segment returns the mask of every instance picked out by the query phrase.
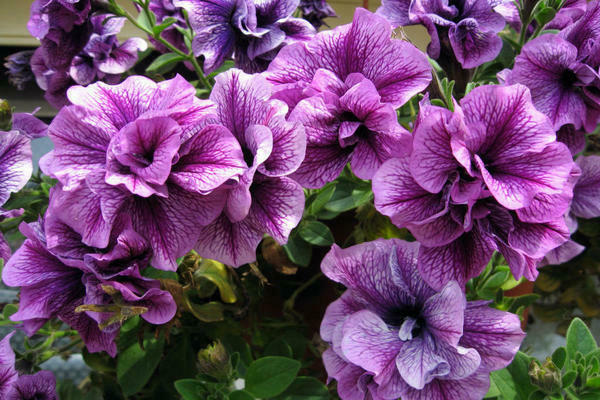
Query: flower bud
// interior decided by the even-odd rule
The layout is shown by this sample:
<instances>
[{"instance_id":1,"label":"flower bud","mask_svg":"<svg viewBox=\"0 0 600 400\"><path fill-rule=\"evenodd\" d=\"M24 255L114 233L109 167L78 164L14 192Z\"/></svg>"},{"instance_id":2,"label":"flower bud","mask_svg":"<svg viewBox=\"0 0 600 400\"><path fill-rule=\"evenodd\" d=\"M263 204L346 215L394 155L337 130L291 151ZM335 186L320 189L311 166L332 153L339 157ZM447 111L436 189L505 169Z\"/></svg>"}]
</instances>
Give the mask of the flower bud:
<instances>
[{"instance_id":1,"label":"flower bud","mask_svg":"<svg viewBox=\"0 0 600 400\"><path fill-rule=\"evenodd\" d=\"M228 379L232 372L232 368L229 354L221 342L217 341L210 345L204 349L199 351L198 355L199 369L200 373L202 373L211 376L220 381L224 381Z\"/></svg>"}]
</instances>

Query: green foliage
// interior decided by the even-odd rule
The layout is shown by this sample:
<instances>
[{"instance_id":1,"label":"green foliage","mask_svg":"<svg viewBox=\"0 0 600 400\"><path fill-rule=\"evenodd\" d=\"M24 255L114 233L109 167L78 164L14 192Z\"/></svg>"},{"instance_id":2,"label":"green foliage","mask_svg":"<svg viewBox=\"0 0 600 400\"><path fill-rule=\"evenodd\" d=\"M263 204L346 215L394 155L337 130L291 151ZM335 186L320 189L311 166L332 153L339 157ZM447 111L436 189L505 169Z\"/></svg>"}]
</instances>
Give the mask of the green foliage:
<instances>
[{"instance_id":1,"label":"green foliage","mask_svg":"<svg viewBox=\"0 0 600 400\"><path fill-rule=\"evenodd\" d=\"M510 400L567 399L572 400L600 398L600 351L589 329L581 319L575 318L569 326L566 339L567 343L566 347L560 347L542 363L519 351L513 361L507 368L491 373L492 387L485 399Z\"/></svg>"}]
</instances>

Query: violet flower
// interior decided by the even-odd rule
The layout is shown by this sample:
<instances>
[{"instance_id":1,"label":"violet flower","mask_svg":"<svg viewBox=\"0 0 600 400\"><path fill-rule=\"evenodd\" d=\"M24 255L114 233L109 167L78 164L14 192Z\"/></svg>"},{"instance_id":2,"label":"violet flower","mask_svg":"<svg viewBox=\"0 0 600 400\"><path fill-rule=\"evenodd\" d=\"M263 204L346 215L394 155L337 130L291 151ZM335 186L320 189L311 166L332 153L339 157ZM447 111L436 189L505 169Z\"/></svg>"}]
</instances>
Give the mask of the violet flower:
<instances>
[{"instance_id":1,"label":"violet flower","mask_svg":"<svg viewBox=\"0 0 600 400\"><path fill-rule=\"evenodd\" d=\"M10 340L14 333L14 331L4 337L0 342L0 398L8 400L29 400L33 399L50 400L58 400L56 393L56 381L54 375L49 371L40 371L33 375L25 375L19 376L15 368L15 355L10 345Z\"/></svg>"},{"instance_id":2,"label":"violet flower","mask_svg":"<svg viewBox=\"0 0 600 400\"><path fill-rule=\"evenodd\" d=\"M30 50L25 50L6 56L4 65L8 78L9 83L19 90L24 90L26 83L35 79L31 67L30 62L34 51Z\"/></svg>"},{"instance_id":3,"label":"violet flower","mask_svg":"<svg viewBox=\"0 0 600 400\"><path fill-rule=\"evenodd\" d=\"M138 58L138 52L146 50L147 46L146 42L140 38L131 38L119 45L117 35L125 24L126 19L103 15L97 15L90 18L93 28L93 32L83 51L73 58L69 71L70 75L77 84L85 86L98 80L102 80L108 83L118 83L122 74L134 66Z\"/></svg>"},{"instance_id":4,"label":"violet flower","mask_svg":"<svg viewBox=\"0 0 600 400\"><path fill-rule=\"evenodd\" d=\"M22 189L29 180L33 171L31 147L29 138L21 132L25 130L29 131L28 126L23 120L28 118L22 116L25 114L15 114L13 117L13 129L7 132L0 131L0 206L4 205L8 200L11 194ZM11 250L3 235L0 233L0 257L6 261L11 256ZM5 210L0 208L0 220L17 217L23 213L23 210Z\"/></svg>"},{"instance_id":5,"label":"violet flower","mask_svg":"<svg viewBox=\"0 0 600 400\"><path fill-rule=\"evenodd\" d=\"M315 29L319 29L324 23L325 25L324 19L326 18L337 17L337 15L332 7L328 4L326 0L300 0L299 7L302 13L302 17L311 23L315 28Z\"/></svg>"},{"instance_id":6,"label":"violet flower","mask_svg":"<svg viewBox=\"0 0 600 400\"><path fill-rule=\"evenodd\" d=\"M370 179L375 171L391 154L399 152L406 148L407 132L398 124L395 110L428 85L431 79L430 67L425 56L410 43L391 38L391 28L386 20L359 7L355 13L353 23L319 33L309 42L292 44L283 49L270 65L266 75L268 80L276 84L274 97L286 101L292 110L290 120L299 121L306 127L307 139L306 159L293 177L306 187L319 187L336 178L346 163L350 162L355 173L363 179Z\"/></svg>"},{"instance_id":7,"label":"violet flower","mask_svg":"<svg viewBox=\"0 0 600 400\"><path fill-rule=\"evenodd\" d=\"M533 107L528 89L520 85L506 86L482 86L471 91L455 108L455 112L423 103L413 134L412 154L408 157L391 159L384 163L372 180L376 208L382 213L391 217L393 223L401 227L407 227L421 243L419 269L427 283L438 290L451 279L462 285L481 272L495 250L503 254L516 280L522 276L533 281L537 275L536 263L547 253L568 240L569 234L564 218L572 196L571 172L575 166L567 146L556 142L556 136L548 119Z\"/></svg>"},{"instance_id":8,"label":"violet flower","mask_svg":"<svg viewBox=\"0 0 600 400\"><path fill-rule=\"evenodd\" d=\"M63 203L56 210L64 220L82 235L84 244L99 248L107 247L113 224L123 215L131 216L133 229L149 241L153 252L152 264L157 268L173 270L177 269L176 258L184 255L193 247L203 226L212 222L221 212L225 204L225 192L217 189L224 183L239 176L247 168L237 139L222 126L203 124L212 111L213 103L195 98L195 88L179 76L173 79L157 83L140 76L132 76L116 87L97 82L87 87L76 86L69 89L68 96L73 105L62 109L49 127L49 137L53 140L55 148L40 161L42 170L62 183Z\"/></svg>"},{"instance_id":9,"label":"violet flower","mask_svg":"<svg viewBox=\"0 0 600 400\"><path fill-rule=\"evenodd\" d=\"M514 66L511 72L504 75L507 84L520 83L530 88L533 101L536 107L550 118L556 131L567 123L573 125L576 130L583 129L588 132L592 132L600 121L600 40L600 30L595 28L600 25L600 1L590 1L585 14L558 34L545 34L529 42L524 46L520 55L516 57Z\"/></svg>"},{"instance_id":10,"label":"violet flower","mask_svg":"<svg viewBox=\"0 0 600 400\"><path fill-rule=\"evenodd\" d=\"M148 243L130 228L127 219L122 219L111 234L109 245L104 249L93 248L82 243L80 235L56 215L57 208L61 207L65 193L58 188L52 188L49 208L43 223L21 224L20 230L27 238L21 247L10 259L3 270L2 279L7 286L21 287L21 299L18 312L10 317L15 321L23 321L23 328L28 335L35 333L48 319L58 318L79 332L90 352L107 351L112 357L117 353L114 341L120 327L121 310L127 310L126 315L141 314L142 318L153 324L165 324L175 315L176 305L170 294L160 289L160 282L141 277L140 271L148 265L151 253Z\"/></svg>"},{"instance_id":11,"label":"violet flower","mask_svg":"<svg viewBox=\"0 0 600 400\"><path fill-rule=\"evenodd\" d=\"M544 26L544 29L563 29L573 23L585 13L587 1L585 0L566 0L563 5L551 21ZM517 32L520 32L522 25L518 7L513 0L506 0L495 6L494 10L505 18L506 22ZM528 28L528 34L532 34L537 26L537 22L533 20Z\"/></svg>"},{"instance_id":12,"label":"violet flower","mask_svg":"<svg viewBox=\"0 0 600 400\"><path fill-rule=\"evenodd\" d=\"M225 59L233 56L237 67L249 73L264 71L283 46L294 42L307 40L314 35L315 31L313 27L308 21L291 16L297 8L300 0L271 0L265 1L243 0L220 0L216 1L200 0L175 0L174 5L186 9L189 14L190 24L195 34L192 45L195 56L204 56L204 72L209 73L221 66Z\"/></svg>"},{"instance_id":13,"label":"violet flower","mask_svg":"<svg viewBox=\"0 0 600 400\"><path fill-rule=\"evenodd\" d=\"M156 16L157 24L161 24L168 18L174 18L175 22L162 31L161 37L180 50L187 53L188 51L184 37L176 28L177 26L183 29L187 29L187 25L181 7L175 6L174 0L150 0L149 8L154 14ZM171 52L168 48L153 38L149 38L149 39L156 50L162 53Z\"/></svg>"},{"instance_id":14,"label":"violet flower","mask_svg":"<svg viewBox=\"0 0 600 400\"><path fill-rule=\"evenodd\" d=\"M256 260L256 249L264 234L268 234L281 244L286 243L291 230L300 222L304 207L304 193L302 187L288 176L296 170L304 158L306 143L305 132L300 124L286 121L287 106L279 100L271 100L272 86L261 75L248 75L237 69L232 69L217 76L210 98L217 106L217 119L211 122L218 123L225 132L231 132L243 151L245 163L243 173L225 185L229 188L223 213L211 224L201 230L196 248L200 255L236 267Z\"/></svg>"},{"instance_id":15,"label":"violet flower","mask_svg":"<svg viewBox=\"0 0 600 400\"><path fill-rule=\"evenodd\" d=\"M421 24L425 27L432 39L428 47L428 54L433 58L447 57L446 53L454 55L464 69L474 68L484 63L495 59L502 47L502 41L498 34L504 27L505 23L504 18L494 11L492 2L488 0L439 1L427 0L423 1L413 0L383 0L382 5L376 12L389 20L393 27Z\"/></svg>"},{"instance_id":16,"label":"violet flower","mask_svg":"<svg viewBox=\"0 0 600 400\"><path fill-rule=\"evenodd\" d=\"M433 290L419 275L417 268L418 244L395 239L389 240L380 239L343 249L335 245L324 258L321 267L325 275L348 288L345 293L328 307L321 325L321 337L332 346L322 355L328 376L337 380L338 392L342 400L368 399L439 400L446 399L477 400L483 398L489 388L489 372L503 368L511 362L525 335L521 330L519 316L487 307L487 301L467 301L456 281L449 281L438 291Z\"/></svg>"}]
</instances>

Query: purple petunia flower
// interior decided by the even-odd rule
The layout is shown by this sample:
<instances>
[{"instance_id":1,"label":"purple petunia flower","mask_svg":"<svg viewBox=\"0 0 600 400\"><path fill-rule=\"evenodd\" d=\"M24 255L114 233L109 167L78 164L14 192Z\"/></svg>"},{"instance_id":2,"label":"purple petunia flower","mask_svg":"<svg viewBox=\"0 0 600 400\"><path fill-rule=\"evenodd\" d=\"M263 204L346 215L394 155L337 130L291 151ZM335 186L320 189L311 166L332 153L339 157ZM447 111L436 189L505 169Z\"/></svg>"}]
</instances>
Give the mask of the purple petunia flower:
<instances>
[{"instance_id":1,"label":"purple petunia flower","mask_svg":"<svg viewBox=\"0 0 600 400\"><path fill-rule=\"evenodd\" d=\"M218 187L243 173L246 167L238 141L225 127L203 123L213 110L213 103L195 98L195 88L179 76L158 84L144 77L134 76L115 86L98 83L85 87L73 87L67 93L73 105L62 109L49 127L49 135L56 147L40 161L42 170L62 183L63 202L57 210L61 217L81 234L85 243L101 249L107 245L113 225L123 214L131 216L133 228L149 241L154 254L152 262L156 268L175 270L177 266L175 260L189 251L194 245L203 226L212 222L223 210L226 193Z\"/></svg>"},{"instance_id":2,"label":"purple petunia flower","mask_svg":"<svg viewBox=\"0 0 600 400\"><path fill-rule=\"evenodd\" d=\"M168 18L172 18L176 21L161 32L161 37L183 52L188 52L184 37L176 28L177 26L183 29L187 29L187 24L181 7L175 6L174 0L150 0L149 5L149 9L156 15L157 24L163 23ZM162 44L151 37L150 40L153 45L159 52L164 53L171 51Z\"/></svg>"},{"instance_id":3,"label":"purple petunia flower","mask_svg":"<svg viewBox=\"0 0 600 400\"><path fill-rule=\"evenodd\" d=\"M560 9L549 23L545 25L544 29L561 29L565 28L574 22L585 13L587 1L585 0L566 0ZM515 31L520 32L522 26L521 19L519 15L519 9L513 0L506 0L495 6L494 10L505 18L506 21ZM537 25L537 21L533 20L528 28L528 35L534 32ZM536 5L532 1L526 4Z\"/></svg>"},{"instance_id":4,"label":"purple petunia flower","mask_svg":"<svg viewBox=\"0 0 600 400\"><path fill-rule=\"evenodd\" d=\"M119 45L117 35L125 24L126 19L103 15L91 17L93 32L83 51L73 58L69 71L70 76L77 84L85 86L98 80L102 80L109 83L119 83L121 74L133 67L137 61L139 51L145 51L148 45L142 38L131 38Z\"/></svg>"},{"instance_id":5,"label":"purple petunia flower","mask_svg":"<svg viewBox=\"0 0 600 400\"><path fill-rule=\"evenodd\" d=\"M307 148L305 160L293 177L306 187L319 187L336 178L349 161L356 175L364 179L370 179L375 171L391 154L399 152L406 147L407 133L398 123L395 110L428 85L431 79L430 67L424 54L409 43L391 38L391 26L382 18L360 8L356 10L352 24L342 26L332 30L319 33L309 42L292 44L283 49L270 66L266 74L268 80L275 84L275 97L286 101L292 110L290 120L298 121L305 125L307 136Z\"/></svg>"},{"instance_id":6,"label":"purple petunia flower","mask_svg":"<svg viewBox=\"0 0 600 400\"><path fill-rule=\"evenodd\" d=\"M568 240L569 232L564 220L572 195L571 172L575 166L567 146L556 142L556 136L548 119L533 107L528 89L520 85L506 86L481 86L472 91L456 106L455 112L423 103L413 134L411 156L387 160L372 179L377 210L390 217L396 226L405 227L421 242L419 268L425 280L437 290L452 279L462 285L481 272L495 250L503 254L517 279L523 276L532 281L537 275L536 262L550 251Z\"/></svg>"},{"instance_id":7,"label":"purple petunia flower","mask_svg":"<svg viewBox=\"0 0 600 400\"><path fill-rule=\"evenodd\" d=\"M27 375L19 376L15 368L15 355L10 345L10 340L14 333L14 331L4 337L0 342L0 398L8 400L28 400L32 399L53 400L58 400L56 393L56 383L54 375L49 371L41 371L33 375Z\"/></svg>"},{"instance_id":8,"label":"purple petunia flower","mask_svg":"<svg viewBox=\"0 0 600 400\"><path fill-rule=\"evenodd\" d=\"M201 230L196 248L201 256L217 260L236 267L256 260L256 249L264 234L268 234L280 243L285 243L291 231L300 221L304 207L304 193L302 187L288 176L296 170L304 158L306 143L305 132L300 124L286 121L287 106L279 100L271 100L272 86L261 75L248 75L237 69L233 69L217 76L210 99L217 104L217 121L225 132L231 132L241 147L245 162L243 174L228 183L227 199L224 210L215 222Z\"/></svg>"},{"instance_id":9,"label":"purple petunia flower","mask_svg":"<svg viewBox=\"0 0 600 400\"><path fill-rule=\"evenodd\" d=\"M376 12L389 20L393 27L421 24L425 26L432 40L428 46L428 54L435 59L453 54L465 70L473 68L496 58L502 47L502 41L498 35L505 25L504 17L494 11L492 2L488 0L449 1L445 0L436 1L432 0L383 0L382 5Z\"/></svg>"},{"instance_id":10,"label":"purple petunia flower","mask_svg":"<svg viewBox=\"0 0 600 400\"><path fill-rule=\"evenodd\" d=\"M99 80L114 84L118 83L123 73L134 66L138 58L138 52L146 49L148 44L141 38L131 38L120 44L116 36L121 30L125 22L125 18L117 18L103 14L91 17L89 23L92 29L86 40L82 49L71 56L65 64L58 67L49 62L45 55L43 47L38 48L34 53L31 60L31 67L39 87L45 91L45 98L53 107L60 108L69 104L66 94L68 88L77 84L86 85Z\"/></svg>"},{"instance_id":11,"label":"purple petunia flower","mask_svg":"<svg viewBox=\"0 0 600 400\"><path fill-rule=\"evenodd\" d=\"M332 346L322 355L328 375L338 381L338 393L342 400L376 399L387 400L401 398L407 400L482 399L489 387L489 372L503 368L511 362L525 335L521 330L518 316L488 307L485 301L467 302L457 282L449 281L437 292L425 283L419 275L417 268L418 244L395 239L387 240L381 239L342 249L335 245L323 260L321 267L327 277L346 286L346 292L328 307L321 325L321 337Z\"/></svg>"},{"instance_id":12,"label":"purple petunia flower","mask_svg":"<svg viewBox=\"0 0 600 400\"><path fill-rule=\"evenodd\" d=\"M6 132L0 130L0 206L4 205L8 200L11 194L22 189L29 180L33 171L32 158L30 139L26 134L33 133L35 127L40 127L37 124L31 125L32 120L27 117L27 114L21 113L13 114L12 130ZM0 233L0 257L6 261L11 256L11 250L3 235ZM0 208L0 221L6 218L13 218L22 214L24 210L4 210ZM42 122L32 117L31 118L43 125Z\"/></svg>"},{"instance_id":13,"label":"purple petunia flower","mask_svg":"<svg viewBox=\"0 0 600 400\"><path fill-rule=\"evenodd\" d=\"M187 10L189 14L190 24L195 34L192 45L195 56L204 56L204 69L207 74L218 68L225 60L233 55L237 67L249 73L264 71L283 46L293 42L307 40L314 35L315 29L308 21L291 16L297 8L300 0L271 0L265 1L243 0L220 0L216 1L200 0L175 0L174 4Z\"/></svg>"},{"instance_id":14,"label":"purple petunia flower","mask_svg":"<svg viewBox=\"0 0 600 400\"><path fill-rule=\"evenodd\" d=\"M326 0L300 0L299 7L302 13L302 17L311 23L315 28L315 29L319 29L324 23L325 25L324 19L326 18L337 17L337 15L332 7L328 4Z\"/></svg>"},{"instance_id":15,"label":"purple petunia flower","mask_svg":"<svg viewBox=\"0 0 600 400\"><path fill-rule=\"evenodd\" d=\"M8 79L9 83L14 86L19 90L24 90L26 83L35 79L30 64L31 58L34 52L33 50L25 50L27 51L22 51L6 56L4 65L7 71Z\"/></svg>"},{"instance_id":16,"label":"purple petunia flower","mask_svg":"<svg viewBox=\"0 0 600 400\"><path fill-rule=\"evenodd\" d=\"M6 265L1 277L8 286L21 287L19 311L10 317L15 321L22 321L25 332L30 335L36 332L48 319L58 318L79 332L90 352L105 351L113 356L117 353L115 341L121 320L111 320L113 314L122 308L138 308L141 317L154 324L165 324L175 315L176 305L170 294L160 289L160 282L141 277L140 271L148 265L151 253L148 243L129 227L126 219L121 220L112 232L109 244L105 249L93 248L82 243L81 236L64 221L56 216L56 211L62 204L65 193L58 188L52 188L50 204L43 223L22 224L20 229L27 239Z\"/></svg>"},{"instance_id":17,"label":"purple petunia flower","mask_svg":"<svg viewBox=\"0 0 600 400\"><path fill-rule=\"evenodd\" d=\"M577 131L583 127L587 132L592 132L600 121L600 46L600 30L596 28L600 25L600 1L588 2L585 14L558 34L545 34L529 42L524 46L520 55L516 57L513 70L503 75L507 84L520 83L530 88L535 106L550 118L556 131L566 124L572 124Z\"/></svg>"}]
</instances>

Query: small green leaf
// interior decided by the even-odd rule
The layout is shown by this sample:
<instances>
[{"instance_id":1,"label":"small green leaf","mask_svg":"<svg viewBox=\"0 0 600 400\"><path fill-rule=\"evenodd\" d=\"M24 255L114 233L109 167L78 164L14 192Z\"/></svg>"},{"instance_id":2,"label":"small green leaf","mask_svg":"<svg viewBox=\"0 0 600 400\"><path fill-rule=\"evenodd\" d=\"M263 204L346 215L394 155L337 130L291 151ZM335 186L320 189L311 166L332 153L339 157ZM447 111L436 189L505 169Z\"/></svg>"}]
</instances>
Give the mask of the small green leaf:
<instances>
[{"instance_id":1,"label":"small green leaf","mask_svg":"<svg viewBox=\"0 0 600 400\"><path fill-rule=\"evenodd\" d=\"M538 389L531 384L529 377L529 366L531 358L524 353L519 351L510 365L504 369L491 372L491 378L496 385L504 399L517 400L528 400L530 393Z\"/></svg>"},{"instance_id":2,"label":"small green leaf","mask_svg":"<svg viewBox=\"0 0 600 400\"><path fill-rule=\"evenodd\" d=\"M153 31L155 36L157 36L161 34L165 29L177 22L176 18L171 17L167 17L163 19L163 20L160 24L153 27Z\"/></svg>"},{"instance_id":3,"label":"small green leaf","mask_svg":"<svg viewBox=\"0 0 600 400\"><path fill-rule=\"evenodd\" d=\"M177 391L183 398L183 400L204 400L207 392L203 383L197 380L193 379L183 379L174 382L174 386Z\"/></svg>"},{"instance_id":4,"label":"small green leaf","mask_svg":"<svg viewBox=\"0 0 600 400\"><path fill-rule=\"evenodd\" d=\"M588 378L586 382L586 387L597 389L600 388L600 377L591 377L593 378Z\"/></svg>"},{"instance_id":5,"label":"small green leaf","mask_svg":"<svg viewBox=\"0 0 600 400\"><path fill-rule=\"evenodd\" d=\"M290 358L293 356L291 347L284 339L278 338L273 341L267 345L264 351L264 356L280 356Z\"/></svg>"},{"instance_id":6,"label":"small green leaf","mask_svg":"<svg viewBox=\"0 0 600 400\"><path fill-rule=\"evenodd\" d=\"M291 232L288 241L283 247L286 254L291 261L295 264L305 267L309 265L311 259L312 253L312 249L311 245L301 238L298 233L297 228Z\"/></svg>"},{"instance_id":7,"label":"small green leaf","mask_svg":"<svg viewBox=\"0 0 600 400\"><path fill-rule=\"evenodd\" d=\"M558 367L556 368L562 369L565 363L567 357L567 353L565 348L563 347L559 347L553 352L552 357L552 359L553 363Z\"/></svg>"},{"instance_id":8,"label":"small green leaf","mask_svg":"<svg viewBox=\"0 0 600 400\"><path fill-rule=\"evenodd\" d=\"M334 238L328 226L320 222L316 221L306 221L298 228L298 233L302 239L311 244L324 247L329 246L334 243Z\"/></svg>"},{"instance_id":9,"label":"small green leaf","mask_svg":"<svg viewBox=\"0 0 600 400\"><path fill-rule=\"evenodd\" d=\"M242 390L238 390L229 394L229 400L254 400L254 397L246 391Z\"/></svg>"},{"instance_id":10,"label":"small green leaf","mask_svg":"<svg viewBox=\"0 0 600 400\"><path fill-rule=\"evenodd\" d=\"M335 191L330 200L324 207L326 210L334 212L342 212L350 210L359 206L371 200L373 197L369 182L358 182L347 180L340 180L335 185Z\"/></svg>"},{"instance_id":11,"label":"small green leaf","mask_svg":"<svg viewBox=\"0 0 600 400\"><path fill-rule=\"evenodd\" d=\"M270 356L261 358L251 363L246 374L246 390L258 398L268 398L276 396L282 393L294 380L301 366L300 362L295 360L283 357Z\"/></svg>"},{"instance_id":12,"label":"small green leaf","mask_svg":"<svg viewBox=\"0 0 600 400\"><path fill-rule=\"evenodd\" d=\"M537 23L542 27L552 20L555 16L557 11L550 7L542 7L535 15L534 17Z\"/></svg>"},{"instance_id":13,"label":"small green leaf","mask_svg":"<svg viewBox=\"0 0 600 400\"><path fill-rule=\"evenodd\" d=\"M144 350L137 341L132 344L119 353L117 361L117 380L122 388L124 396L130 396L140 391L149 380L161 359L164 346L164 338L161 337L157 339L148 334L143 340Z\"/></svg>"},{"instance_id":14,"label":"small green leaf","mask_svg":"<svg viewBox=\"0 0 600 400\"><path fill-rule=\"evenodd\" d=\"M567 388L572 385L575 381L577 377L577 373L574 371L568 371L562 378L562 386L563 388Z\"/></svg>"},{"instance_id":15,"label":"small green leaf","mask_svg":"<svg viewBox=\"0 0 600 400\"><path fill-rule=\"evenodd\" d=\"M17 312L19 307L15 304L10 303L5 305L2 311L3 319L8 320L9 320L10 316L11 316Z\"/></svg>"},{"instance_id":16,"label":"small green leaf","mask_svg":"<svg viewBox=\"0 0 600 400\"><path fill-rule=\"evenodd\" d=\"M578 351L585 355L589 354L597 348L597 345L595 339L586 325L580 318L574 318L567 331L566 339L567 343L566 348L568 359L575 359L576 354Z\"/></svg>"},{"instance_id":17,"label":"small green leaf","mask_svg":"<svg viewBox=\"0 0 600 400\"><path fill-rule=\"evenodd\" d=\"M151 73L156 73L161 74L167 72L175 66L179 62L185 60L185 58L175 53L165 53L156 58L146 69L146 72Z\"/></svg>"},{"instance_id":18,"label":"small green leaf","mask_svg":"<svg viewBox=\"0 0 600 400\"><path fill-rule=\"evenodd\" d=\"M327 387L321 382L315 378L311 377L301 376L296 378L288 388L281 394L272 400L328 400L330 397Z\"/></svg>"},{"instance_id":19,"label":"small green leaf","mask_svg":"<svg viewBox=\"0 0 600 400\"><path fill-rule=\"evenodd\" d=\"M308 207L307 211L309 215L316 216L331 199L336 189L334 184L331 183L326 185L322 188Z\"/></svg>"},{"instance_id":20,"label":"small green leaf","mask_svg":"<svg viewBox=\"0 0 600 400\"><path fill-rule=\"evenodd\" d=\"M543 400L546 398L546 394L542 391L540 390L536 390L538 391L531 392L528 398L528 400Z\"/></svg>"}]
</instances>

